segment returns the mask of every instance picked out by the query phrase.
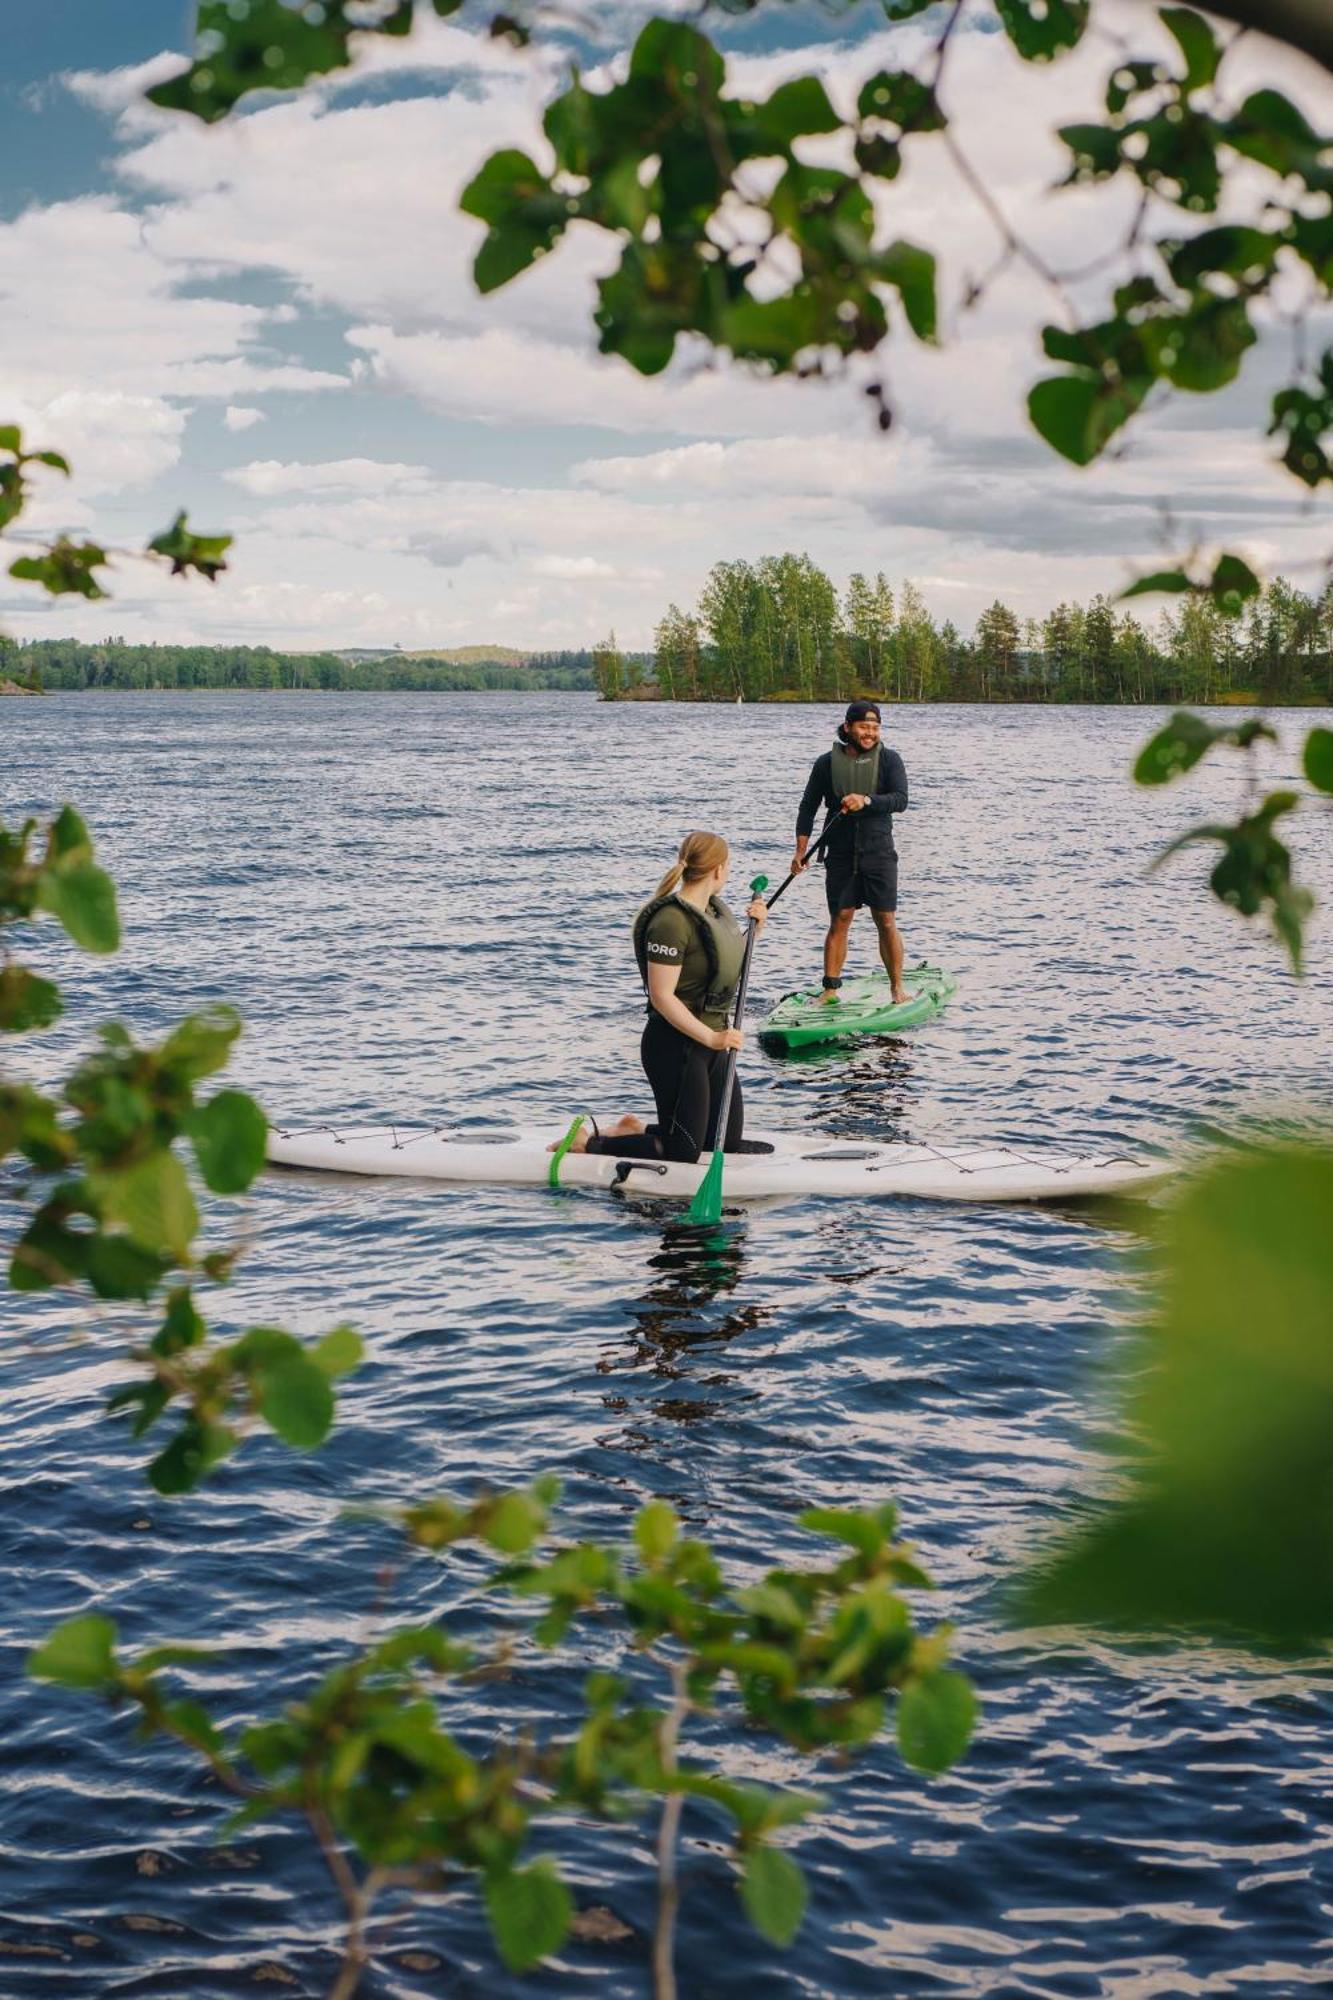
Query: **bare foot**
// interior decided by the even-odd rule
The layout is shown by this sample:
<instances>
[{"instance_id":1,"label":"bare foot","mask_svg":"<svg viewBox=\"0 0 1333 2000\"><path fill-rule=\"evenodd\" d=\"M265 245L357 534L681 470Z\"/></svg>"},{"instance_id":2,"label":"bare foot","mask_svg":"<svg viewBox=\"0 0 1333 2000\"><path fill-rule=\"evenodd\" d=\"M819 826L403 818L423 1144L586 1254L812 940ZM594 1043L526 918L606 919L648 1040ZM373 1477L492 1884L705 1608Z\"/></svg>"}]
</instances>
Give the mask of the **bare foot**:
<instances>
[{"instance_id":1,"label":"bare foot","mask_svg":"<svg viewBox=\"0 0 1333 2000\"><path fill-rule=\"evenodd\" d=\"M625 1114L613 1125L607 1128L607 1136L622 1137L642 1134L646 1129L645 1121L632 1114Z\"/></svg>"},{"instance_id":2,"label":"bare foot","mask_svg":"<svg viewBox=\"0 0 1333 2000\"><path fill-rule=\"evenodd\" d=\"M821 995L821 1004L834 1004L838 1003L840 999L839 991L830 989L824 991Z\"/></svg>"},{"instance_id":3,"label":"bare foot","mask_svg":"<svg viewBox=\"0 0 1333 2000\"><path fill-rule=\"evenodd\" d=\"M906 1004L910 1000L916 997L915 994L909 994L902 986L892 988L892 996L893 1004L898 1005Z\"/></svg>"}]
</instances>

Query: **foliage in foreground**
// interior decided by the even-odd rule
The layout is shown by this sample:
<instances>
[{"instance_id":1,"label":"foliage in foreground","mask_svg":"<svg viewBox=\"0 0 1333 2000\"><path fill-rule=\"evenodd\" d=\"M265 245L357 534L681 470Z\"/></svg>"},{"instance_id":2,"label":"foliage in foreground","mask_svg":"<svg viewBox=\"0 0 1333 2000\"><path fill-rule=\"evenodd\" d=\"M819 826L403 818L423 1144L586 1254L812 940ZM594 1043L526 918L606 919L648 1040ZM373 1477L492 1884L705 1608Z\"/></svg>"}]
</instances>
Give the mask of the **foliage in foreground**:
<instances>
[{"instance_id":1,"label":"foliage in foreground","mask_svg":"<svg viewBox=\"0 0 1333 2000\"><path fill-rule=\"evenodd\" d=\"M456 1894L460 1875L476 1878L501 1957L521 1971L559 1949L574 1917L574 1901L549 1853L528 1858L530 1834L553 1815L635 1820L655 1813L659 1875L654 1991L671 1994L680 1820L685 1806L714 1837L725 1834L741 1903L751 1922L776 1945L792 1942L807 1904L803 1875L780 1837L821 1809L817 1795L738 1780L718 1752L690 1754L689 1722L713 1715L808 1758L861 1751L880 1734L895 1696L897 1744L906 1762L927 1773L943 1772L967 1748L976 1706L967 1680L947 1668L948 1628L918 1632L902 1590L929 1586L910 1551L894 1540L895 1509L811 1510L801 1523L845 1550L824 1567L781 1568L747 1584L728 1580L707 1545L685 1536L671 1507L652 1501L636 1515L630 1546L545 1543L555 1481L487 1497L469 1505L437 1498L397 1514L408 1540L429 1551L473 1543L507 1557L490 1581L540 1614L521 1641L506 1619L489 1648L454 1641L443 1622L394 1630L329 1672L274 1719L237 1728L218 1723L200 1699L179 1697L168 1678L183 1667L197 1680L204 1654L172 1645L124 1657L113 1621L94 1613L62 1624L30 1660L33 1674L138 1711L142 1731L182 1741L241 1803L228 1828L271 1820L304 1822L317 1839L347 1903L350 1949L338 1991L349 1992L375 1949L366 1922L384 1894ZM448 1726L451 1707L466 1723L471 1683L496 1671L534 1673L534 1647L567 1649L594 1620L599 1668L585 1680L583 1713L565 1733L503 1732L479 1754Z\"/></svg>"},{"instance_id":2,"label":"foliage in foreground","mask_svg":"<svg viewBox=\"0 0 1333 2000\"><path fill-rule=\"evenodd\" d=\"M1015 1607L1018 1617L1044 1623L1100 1622L1138 1628L1185 1625L1220 1633L1251 1632L1298 1643L1333 1637L1333 1147L1277 1145L1217 1162L1202 1174L1168 1215L1159 1254L1161 1304L1139 1339L1135 1380L1124 1411L1131 1478L1128 1493L1060 1547L1026 1582Z\"/></svg>"},{"instance_id":3,"label":"foliage in foreground","mask_svg":"<svg viewBox=\"0 0 1333 2000\"><path fill-rule=\"evenodd\" d=\"M995 267L970 283L964 306L974 305L1004 268L1020 264L1059 315L1040 331L1049 372L1027 397L1032 428L1073 465L1096 460L1158 392L1215 393L1235 380L1264 320L1280 312L1313 322L1333 288L1330 142L1279 89L1235 90L1228 48L1206 16L1181 5L1156 9L1155 32L1136 47L1101 0L951 0L912 65L865 74L853 108L837 109L819 75L789 76L762 102L737 90L725 56L692 20L652 18L594 86L577 71L545 111L539 157L510 147L482 162L460 204L485 227L473 274L483 294L510 283L579 224L605 232L620 261L599 283L594 319L601 349L648 375L664 370L681 349L722 352L770 373L825 374L880 352L899 329L933 344L940 323L936 247L899 233L912 216L910 172L923 153L942 150L997 234ZM1059 81L1051 84L1052 118L1068 159L1062 188L1126 186L1137 199L1090 267L1061 269L1018 234L970 157L971 132L949 112L949 66L963 27L993 25L1024 63L1053 64L1101 25L1108 54L1103 120L1063 124ZM253 90L293 90L354 62L369 36L410 33L414 0L364 7L334 0L313 13L273 0L198 0L196 57L147 94L157 106L211 121L227 116ZM1333 481L1333 350L1309 347L1271 401L1269 429L1286 470L1307 490ZM1333 37L1315 9L1256 10L1252 0L1217 0L1215 12L1258 25L1333 65ZM1249 567L1230 555L1202 576L1186 566L1159 574L1156 588L1224 593ZM517 42L566 20L541 5L497 14L482 0L479 21ZM1105 273L1111 297L1088 317L1073 291ZM884 0L889 20L902 23L932 11L933 0ZM868 381L880 425L892 422L883 380ZM723 12L757 12L762 0L730 0ZM458 13L463 0L430 0L437 16Z\"/></svg>"}]
</instances>

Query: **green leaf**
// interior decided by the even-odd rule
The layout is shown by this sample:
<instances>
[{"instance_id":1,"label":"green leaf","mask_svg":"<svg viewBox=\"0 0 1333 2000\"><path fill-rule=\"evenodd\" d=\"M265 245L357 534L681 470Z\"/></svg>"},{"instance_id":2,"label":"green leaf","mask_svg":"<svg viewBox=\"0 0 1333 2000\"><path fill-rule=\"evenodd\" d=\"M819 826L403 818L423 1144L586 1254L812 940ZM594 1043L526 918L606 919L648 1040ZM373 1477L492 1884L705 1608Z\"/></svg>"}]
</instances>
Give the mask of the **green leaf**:
<instances>
[{"instance_id":1,"label":"green leaf","mask_svg":"<svg viewBox=\"0 0 1333 2000\"><path fill-rule=\"evenodd\" d=\"M863 86L858 96L857 111L862 120L874 118L897 126L902 133L943 130L946 123L931 86L909 71L881 71L872 76Z\"/></svg>"},{"instance_id":2,"label":"green leaf","mask_svg":"<svg viewBox=\"0 0 1333 2000\"><path fill-rule=\"evenodd\" d=\"M1160 18L1176 40L1186 61L1185 87L1191 90L1211 84L1215 78L1222 52L1208 24L1198 13L1179 7L1167 7L1160 10Z\"/></svg>"},{"instance_id":3,"label":"green leaf","mask_svg":"<svg viewBox=\"0 0 1333 2000\"><path fill-rule=\"evenodd\" d=\"M1074 164L1070 176L1071 180L1084 181L1107 178L1118 172L1122 163L1121 148L1122 135L1115 128L1087 123L1078 123L1059 128L1059 136L1074 154Z\"/></svg>"},{"instance_id":4,"label":"green leaf","mask_svg":"<svg viewBox=\"0 0 1333 2000\"><path fill-rule=\"evenodd\" d=\"M1317 726L1308 733L1303 750L1303 770L1308 781L1319 790L1326 793L1333 793L1333 730Z\"/></svg>"},{"instance_id":5,"label":"green leaf","mask_svg":"<svg viewBox=\"0 0 1333 2000\"><path fill-rule=\"evenodd\" d=\"M335 1411L335 1401L328 1374L302 1351L257 1370L253 1377L259 1409L271 1428L287 1443L299 1449L313 1449L323 1442L331 1427Z\"/></svg>"},{"instance_id":6,"label":"green leaf","mask_svg":"<svg viewBox=\"0 0 1333 2000\"><path fill-rule=\"evenodd\" d=\"M195 1082L222 1069L229 1059L232 1046L242 1030L241 1018L234 1008L223 1004L216 1004L182 1019L161 1047L160 1056L163 1065L175 1071L186 1081Z\"/></svg>"},{"instance_id":7,"label":"green leaf","mask_svg":"<svg viewBox=\"0 0 1333 2000\"><path fill-rule=\"evenodd\" d=\"M198 0L196 12L197 59L187 68L145 93L149 101L164 109L188 112L209 123L224 117L248 93L257 90L293 90L312 77L327 74L350 63L349 23L344 16L344 0L327 0L318 8L298 9L276 0Z\"/></svg>"},{"instance_id":8,"label":"green leaf","mask_svg":"<svg viewBox=\"0 0 1333 2000\"><path fill-rule=\"evenodd\" d=\"M169 1357L204 1342L206 1334L205 1322L195 1307L190 1289L179 1285L170 1291L161 1327L151 1343L152 1352L164 1357Z\"/></svg>"},{"instance_id":9,"label":"green leaf","mask_svg":"<svg viewBox=\"0 0 1333 2000\"><path fill-rule=\"evenodd\" d=\"M222 1090L191 1113L186 1126L204 1181L212 1191L222 1195L240 1193L250 1186L265 1162L268 1127L265 1115L253 1098L237 1090Z\"/></svg>"},{"instance_id":10,"label":"green leaf","mask_svg":"<svg viewBox=\"0 0 1333 2000\"><path fill-rule=\"evenodd\" d=\"M1188 574L1180 570L1155 572L1138 579L1121 594L1124 599L1147 594L1168 593L1177 594L1190 592L1196 588Z\"/></svg>"},{"instance_id":11,"label":"green leaf","mask_svg":"<svg viewBox=\"0 0 1333 2000\"><path fill-rule=\"evenodd\" d=\"M16 962L0 965L0 1032L24 1032L40 1030L51 1025L63 1013L63 1004L59 989L54 983L41 978Z\"/></svg>"},{"instance_id":12,"label":"green leaf","mask_svg":"<svg viewBox=\"0 0 1333 2000\"><path fill-rule=\"evenodd\" d=\"M937 328L936 261L931 253L900 239L890 245L876 257L874 264L875 276L898 289L909 324L917 338L923 342L934 343Z\"/></svg>"},{"instance_id":13,"label":"green leaf","mask_svg":"<svg viewBox=\"0 0 1333 2000\"><path fill-rule=\"evenodd\" d=\"M679 1518L669 1503L659 1499L649 1503L641 1509L634 1523L634 1538L640 1554L647 1563L656 1564L667 1559L676 1545L679 1533Z\"/></svg>"},{"instance_id":14,"label":"green leaf","mask_svg":"<svg viewBox=\"0 0 1333 2000\"><path fill-rule=\"evenodd\" d=\"M812 1508L803 1511L798 1517L799 1524L812 1532L847 1543L872 1560L880 1554L889 1539L885 1530L871 1515L850 1509Z\"/></svg>"},{"instance_id":15,"label":"green leaf","mask_svg":"<svg viewBox=\"0 0 1333 2000\"><path fill-rule=\"evenodd\" d=\"M91 543L75 544L61 537L41 556L21 558L11 564L9 573L17 580L37 582L51 595L78 594L89 600L97 600L107 596L93 572L107 563L106 551Z\"/></svg>"},{"instance_id":16,"label":"green leaf","mask_svg":"<svg viewBox=\"0 0 1333 2000\"><path fill-rule=\"evenodd\" d=\"M748 108L747 125L753 124L775 148L785 150L797 139L808 134L824 134L840 129L842 122L831 105L823 83L813 75L791 79L777 88L766 102Z\"/></svg>"},{"instance_id":17,"label":"green leaf","mask_svg":"<svg viewBox=\"0 0 1333 2000\"><path fill-rule=\"evenodd\" d=\"M1146 379L1141 382L1106 382L1074 375L1041 380L1029 393L1028 408L1034 427L1056 450L1076 464L1086 465L1096 458L1108 441L1138 408L1149 385Z\"/></svg>"},{"instance_id":18,"label":"green leaf","mask_svg":"<svg viewBox=\"0 0 1333 2000\"><path fill-rule=\"evenodd\" d=\"M484 1898L499 1953L511 1971L524 1972L557 1949L567 1935L574 1908L570 1893L549 1860L542 1859L525 1868L487 1873Z\"/></svg>"},{"instance_id":19,"label":"green leaf","mask_svg":"<svg viewBox=\"0 0 1333 2000\"><path fill-rule=\"evenodd\" d=\"M1333 1359L1327 1328L1333 1324L1333 1149L1272 1143L1257 1151L1216 1161L1188 1185L1165 1219L1158 1255L1160 1306L1140 1342L1124 1417L1135 1438L1133 1483L1092 1524L1067 1537L1023 1580L1015 1612L1029 1621L1161 1628L1185 1625L1231 1638L1240 1630L1305 1644L1333 1633Z\"/></svg>"},{"instance_id":20,"label":"green leaf","mask_svg":"<svg viewBox=\"0 0 1333 2000\"><path fill-rule=\"evenodd\" d=\"M1214 745L1225 738L1228 731L1216 729L1199 716L1189 711L1178 711L1149 741L1140 752L1133 769L1134 781L1141 785L1152 786L1165 783L1193 768Z\"/></svg>"},{"instance_id":21,"label":"green leaf","mask_svg":"<svg viewBox=\"0 0 1333 2000\"><path fill-rule=\"evenodd\" d=\"M898 1743L904 1759L915 1768L934 1774L944 1772L962 1756L972 1736L977 1710L976 1698L965 1676L949 1670L936 1670L909 1684L899 1698L897 1720Z\"/></svg>"},{"instance_id":22,"label":"green leaf","mask_svg":"<svg viewBox=\"0 0 1333 2000\"><path fill-rule=\"evenodd\" d=\"M546 1524L546 1512L542 1505L528 1492L515 1491L501 1495L485 1517L481 1529L482 1538L492 1547L505 1554L517 1555L526 1553L543 1532Z\"/></svg>"},{"instance_id":23,"label":"green leaf","mask_svg":"<svg viewBox=\"0 0 1333 2000\"><path fill-rule=\"evenodd\" d=\"M225 552L231 547L233 538L228 535L204 536L189 530L186 512L178 513L170 528L152 539L147 545L149 552L170 560L172 575L183 575L192 570L213 582L227 567Z\"/></svg>"},{"instance_id":24,"label":"green leaf","mask_svg":"<svg viewBox=\"0 0 1333 2000\"><path fill-rule=\"evenodd\" d=\"M801 1869L783 1850L761 1845L745 1854L740 1886L741 1901L751 1921L764 1937L783 1948L791 1943L802 1923L807 1903L807 1889Z\"/></svg>"},{"instance_id":25,"label":"green leaf","mask_svg":"<svg viewBox=\"0 0 1333 2000\"><path fill-rule=\"evenodd\" d=\"M1217 562L1209 585L1210 593L1223 611L1234 616L1244 603L1259 596L1261 592L1261 584L1254 572L1241 558L1225 553Z\"/></svg>"},{"instance_id":26,"label":"green leaf","mask_svg":"<svg viewBox=\"0 0 1333 2000\"><path fill-rule=\"evenodd\" d=\"M118 949L120 934L114 886L109 876L90 861L59 862L42 870L36 887L37 904L56 918L76 944L93 953L106 954Z\"/></svg>"},{"instance_id":27,"label":"green leaf","mask_svg":"<svg viewBox=\"0 0 1333 2000\"><path fill-rule=\"evenodd\" d=\"M188 1261L191 1243L199 1227L199 1215L183 1164L170 1150L159 1150L125 1168L99 1169L88 1176L104 1220L120 1226L136 1244L154 1253L169 1253L178 1263Z\"/></svg>"},{"instance_id":28,"label":"green leaf","mask_svg":"<svg viewBox=\"0 0 1333 2000\"><path fill-rule=\"evenodd\" d=\"M1090 0L995 0L996 8L1005 29L1018 52L1026 61L1043 62L1077 45L1087 24Z\"/></svg>"},{"instance_id":29,"label":"green leaf","mask_svg":"<svg viewBox=\"0 0 1333 2000\"><path fill-rule=\"evenodd\" d=\"M166 1497L193 1491L209 1470L229 1454L235 1443L235 1434L226 1426L203 1423L192 1415L168 1446L148 1466L148 1477L154 1488Z\"/></svg>"},{"instance_id":30,"label":"green leaf","mask_svg":"<svg viewBox=\"0 0 1333 2000\"><path fill-rule=\"evenodd\" d=\"M27 1663L29 1675L71 1688L85 1690L108 1689L118 1684L119 1676L115 1653L117 1629L113 1620L97 1614L86 1614L69 1620L57 1627L44 1644L30 1655Z\"/></svg>"},{"instance_id":31,"label":"green leaf","mask_svg":"<svg viewBox=\"0 0 1333 2000\"><path fill-rule=\"evenodd\" d=\"M358 1366L364 1357L365 1347L362 1338L351 1325L341 1324L325 1335L310 1352L310 1360L331 1379L336 1379Z\"/></svg>"}]
</instances>

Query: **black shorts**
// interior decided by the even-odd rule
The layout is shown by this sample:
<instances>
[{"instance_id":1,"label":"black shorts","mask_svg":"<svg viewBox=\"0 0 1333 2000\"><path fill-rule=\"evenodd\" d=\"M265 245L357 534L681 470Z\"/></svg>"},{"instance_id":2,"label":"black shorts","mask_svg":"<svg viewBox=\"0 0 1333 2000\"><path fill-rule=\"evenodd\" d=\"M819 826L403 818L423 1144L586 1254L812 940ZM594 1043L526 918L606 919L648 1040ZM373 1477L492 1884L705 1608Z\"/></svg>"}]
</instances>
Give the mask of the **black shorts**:
<instances>
[{"instance_id":1,"label":"black shorts","mask_svg":"<svg viewBox=\"0 0 1333 2000\"><path fill-rule=\"evenodd\" d=\"M896 853L865 860L859 867L840 864L836 859L828 865L826 872L826 893L830 918L845 909L869 906L872 910L896 912L898 896L898 863Z\"/></svg>"}]
</instances>

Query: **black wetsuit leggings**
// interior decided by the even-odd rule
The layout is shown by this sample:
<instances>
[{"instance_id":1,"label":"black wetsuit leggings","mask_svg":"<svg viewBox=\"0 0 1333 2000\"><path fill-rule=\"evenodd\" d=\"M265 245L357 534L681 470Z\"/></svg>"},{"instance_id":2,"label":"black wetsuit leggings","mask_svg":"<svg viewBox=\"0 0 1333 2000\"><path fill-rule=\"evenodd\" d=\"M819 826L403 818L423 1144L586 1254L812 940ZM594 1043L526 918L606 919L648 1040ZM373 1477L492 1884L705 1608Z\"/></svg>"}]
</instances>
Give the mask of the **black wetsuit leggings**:
<instances>
[{"instance_id":1,"label":"black wetsuit leggings","mask_svg":"<svg viewBox=\"0 0 1333 2000\"><path fill-rule=\"evenodd\" d=\"M658 1121L641 1135L590 1139L587 1151L614 1154L621 1157L696 1162L708 1142L714 1110L723 1086L727 1051L709 1049L675 1029L654 1011L645 1026L641 1043L641 1061L655 1097ZM743 1141L744 1108L740 1083L737 1078L732 1089L724 1146L727 1152L767 1151L768 1147Z\"/></svg>"}]
</instances>

